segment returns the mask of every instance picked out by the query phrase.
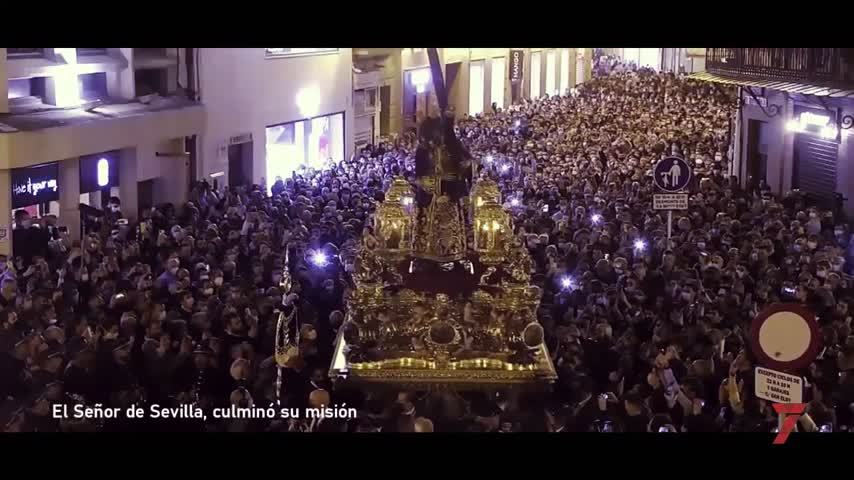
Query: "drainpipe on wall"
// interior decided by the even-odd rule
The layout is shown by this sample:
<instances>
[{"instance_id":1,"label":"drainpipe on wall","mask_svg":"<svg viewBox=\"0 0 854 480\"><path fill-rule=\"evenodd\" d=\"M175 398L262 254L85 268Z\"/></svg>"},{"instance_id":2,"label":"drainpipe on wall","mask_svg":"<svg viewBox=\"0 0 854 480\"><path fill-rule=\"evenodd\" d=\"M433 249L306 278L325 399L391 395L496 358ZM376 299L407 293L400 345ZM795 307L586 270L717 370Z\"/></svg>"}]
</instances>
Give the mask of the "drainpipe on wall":
<instances>
[{"instance_id":1,"label":"drainpipe on wall","mask_svg":"<svg viewBox=\"0 0 854 480\"><path fill-rule=\"evenodd\" d=\"M200 99L197 93L198 89L196 71L196 53L194 48L186 48L185 61L186 59L187 82L186 93L188 98L193 101L199 101ZM185 151L188 155L188 179L190 191L197 178L197 135L192 135L185 138Z\"/></svg>"},{"instance_id":2,"label":"drainpipe on wall","mask_svg":"<svg viewBox=\"0 0 854 480\"><path fill-rule=\"evenodd\" d=\"M745 175L742 175L742 170L744 151L744 115L743 106L739 105L737 110L738 120L737 119L738 127L738 160L737 158L738 169L737 174L739 178L739 183L744 189L745 185ZM733 159L730 168L730 176L734 175L736 170L735 159ZM738 86L738 101L740 105L743 94L742 87Z\"/></svg>"},{"instance_id":3,"label":"drainpipe on wall","mask_svg":"<svg viewBox=\"0 0 854 480\"><path fill-rule=\"evenodd\" d=\"M188 98L193 101L197 101L198 100L196 92L197 87L196 82L195 53L193 48L185 48L185 58L187 77L186 93Z\"/></svg>"}]
</instances>

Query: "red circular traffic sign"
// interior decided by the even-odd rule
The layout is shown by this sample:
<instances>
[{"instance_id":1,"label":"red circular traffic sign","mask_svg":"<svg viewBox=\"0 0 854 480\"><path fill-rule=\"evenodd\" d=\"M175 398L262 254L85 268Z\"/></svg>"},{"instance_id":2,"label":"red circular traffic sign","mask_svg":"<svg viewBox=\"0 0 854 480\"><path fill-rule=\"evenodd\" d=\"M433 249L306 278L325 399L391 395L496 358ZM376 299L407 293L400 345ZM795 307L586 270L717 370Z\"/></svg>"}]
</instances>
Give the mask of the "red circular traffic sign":
<instances>
[{"instance_id":1,"label":"red circular traffic sign","mask_svg":"<svg viewBox=\"0 0 854 480\"><path fill-rule=\"evenodd\" d=\"M753 353L761 365L772 369L793 372L806 367L818 356L822 342L820 330L814 314L802 305L793 303L776 303L766 308L757 315L751 323L750 338Z\"/></svg>"}]
</instances>

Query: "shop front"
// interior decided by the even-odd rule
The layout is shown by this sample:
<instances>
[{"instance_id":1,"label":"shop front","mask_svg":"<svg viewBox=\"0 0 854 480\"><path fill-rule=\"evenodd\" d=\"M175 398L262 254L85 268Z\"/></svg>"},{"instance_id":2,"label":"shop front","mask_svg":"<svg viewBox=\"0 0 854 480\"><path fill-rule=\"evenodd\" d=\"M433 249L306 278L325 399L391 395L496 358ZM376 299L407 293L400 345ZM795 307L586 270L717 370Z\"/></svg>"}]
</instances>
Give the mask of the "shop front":
<instances>
[{"instance_id":1,"label":"shop front","mask_svg":"<svg viewBox=\"0 0 854 480\"><path fill-rule=\"evenodd\" d=\"M787 130L794 133L792 187L811 195L826 207L832 206L837 188L839 145L839 132L837 128L837 112L795 104L793 119L786 123Z\"/></svg>"},{"instance_id":2,"label":"shop front","mask_svg":"<svg viewBox=\"0 0 854 480\"><path fill-rule=\"evenodd\" d=\"M490 102L500 109L506 107L505 92L505 80L507 73L507 63L505 57L493 57L491 60L491 65Z\"/></svg>"},{"instance_id":3,"label":"shop front","mask_svg":"<svg viewBox=\"0 0 854 480\"><path fill-rule=\"evenodd\" d=\"M532 99L536 99L540 98L542 91L541 75L542 65L542 51L537 51L535 52L531 52L530 59L530 78L529 97Z\"/></svg>"},{"instance_id":4,"label":"shop front","mask_svg":"<svg viewBox=\"0 0 854 480\"><path fill-rule=\"evenodd\" d=\"M99 209L105 208L110 197L119 197L120 176L119 171L119 151L113 151L83 156L79 158L80 203Z\"/></svg>"},{"instance_id":5,"label":"shop front","mask_svg":"<svg viewBox=\"0 0 854 480\"><path fill-rule=\"evenodd\" d=\"M11 200L13 210L25 209L33 218L39 218L48 215L59 215L59 166L56 162L29 167L10 170L12 194Z\"/></svg>"},{"instance_id":6,"label":"shop front","mask_svg":"<svg viewBox=\"0 0 854 480\"><path fill-rule=\"evenodd\" d=\"M80 224L80 231L81 237L87 233L99 229L101 221L112 197L120 197L120 151L111 151L83 156L79 158Z\"/></svg>"},{"instance_id":7,"label":"shop front","mask_svg":"<svg viewBox=\"0 0 854 480\"><path fill-rule=\"evenodd\" d=\"M345 130L344 132L345 112L329 114L266 127L266 178L269 179L268 186L272 186L278 178L286 178L303 169L311 168L316 169L328 168L332 164L336 164L344 160Z\"/></svg>"},{"instance_id":8,"label":"shop front","mask_svg":"<svg viewBox=\"0 0 854 480\"><path fill-rule=\"evenodd\" d=\"M559 93L557 86L557 53L555 49L551 49L546 52L546 94L551 95L558 95Z\"/></svg>"},{"instance_id":9,"label":"shop front","mask_svg":"<svg viewBox=\"0 0 854 480\"><path fill-rule=\"evenodd\" d=\"M633 64L639 68L649 68L658 71L662 69L662 57L660 48L624 48L622 60L627 63Z\"/></svg>"},{"instance_id":10,"label":"shop front","mask_svg":"<svg viewBox=\"0 0 854 480\"><path fill-rule=\"evenodd\" d=\"M22 210L27 212L32 219L36 219L51 215L57 216L60 210L59 201L60 190L59 181L59 163L53 162L24 168L10 169L11 203L12 210L9 214L9 220L14 229L19 227L15 223L15 212ZM13 250L22 246L14 244L19 236L12 235L13 243ZM9 234L7 229L4 234Z\"/></svg>"},{"instance_id":11,"label":"shop front","mask_svg":"<svg viewBox=\"0 0 854 480\"><path fill-rule=\"evenodd\" d=\"M469 65L469 90L468 113L473 116L483 113L484 109L485 66L485 60L479 60L475 61L471 61Z\"/></svg>"}]
</instances>

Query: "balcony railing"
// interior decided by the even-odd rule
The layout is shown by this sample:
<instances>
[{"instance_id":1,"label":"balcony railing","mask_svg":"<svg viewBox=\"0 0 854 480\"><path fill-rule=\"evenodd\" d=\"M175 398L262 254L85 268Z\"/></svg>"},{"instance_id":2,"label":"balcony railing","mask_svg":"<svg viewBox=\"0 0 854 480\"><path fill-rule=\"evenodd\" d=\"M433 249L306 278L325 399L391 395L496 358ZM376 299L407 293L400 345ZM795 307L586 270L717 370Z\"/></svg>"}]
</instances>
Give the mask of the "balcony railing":
<instances>
[{"instance_id":1,"label":"balcony railing","mask_svg":"<svg viewBox=\"0 0 854 480\"><path fill-rule=\"evenodd\" d=\"M76 48L78 56L93 55L106 55L108 48Z\"/></svg>"},{"instance_id":2,"label":"balcony railing","mask_svg":"<svg viewBox=\"0 0 854 480\"><path fill-rule=\"evenodd\" d=\"M7 48L7 58L31 58L40 57L44 56L44 48Z\"/></svg>"},{"instance_id":3,"label":"balcony railing","mask_svg":"<svg viewBox=\"0 0 854 480\"><path fill-rule=\"evenodd\" d=\"M708 48L706 55L706 70L711 73L732 76L762 79L830 84L851 83L850 69L846 68L845 56L847 49L831 48Z\"/></svg>"}]
</instances>

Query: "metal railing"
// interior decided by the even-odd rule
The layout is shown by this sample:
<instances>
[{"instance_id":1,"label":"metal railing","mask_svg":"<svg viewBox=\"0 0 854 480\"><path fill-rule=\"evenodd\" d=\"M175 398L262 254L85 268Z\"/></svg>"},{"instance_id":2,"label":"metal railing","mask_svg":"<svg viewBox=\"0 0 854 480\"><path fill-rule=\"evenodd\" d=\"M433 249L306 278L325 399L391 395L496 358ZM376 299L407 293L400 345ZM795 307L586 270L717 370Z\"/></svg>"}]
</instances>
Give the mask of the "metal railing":
<instances>
[{"instance_id":1,"label":"metal railing","mask_svg":"<svg viewBox=\"0 0 854 480\"><path fill-rule=\"evenodd\" d=\"M43 57L45 48L7 48L7 58L26 58Z\"/></svg>"},{"instance_id":2,"label":"metal railing","mask_svg":"<svg viewBox=\"0 0 854 480\"><path fill-rule=\"evenodd\" d=\"M827 83L841 83L846 81L845 63L843 59L843 49L835 48L708 48L706 55L706 71L723 75L794 81L801 81Z\"/></svg>"},{"instance_id":3,"label":"metal railing","mask_svg":"<svg viewBox=\"0 0 854 480\"><path fill-rule=\"evenodd\" d=\"M76 48L78 56L93 55L107 55L107 48Z\"/></svg>"}]
</instances>

